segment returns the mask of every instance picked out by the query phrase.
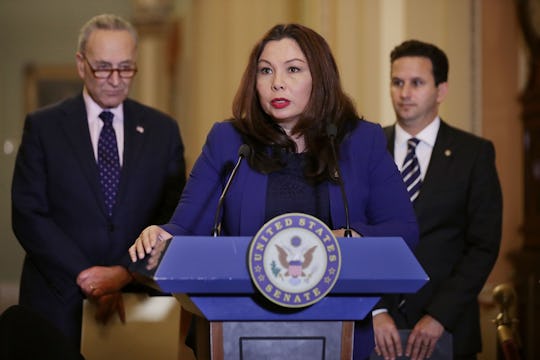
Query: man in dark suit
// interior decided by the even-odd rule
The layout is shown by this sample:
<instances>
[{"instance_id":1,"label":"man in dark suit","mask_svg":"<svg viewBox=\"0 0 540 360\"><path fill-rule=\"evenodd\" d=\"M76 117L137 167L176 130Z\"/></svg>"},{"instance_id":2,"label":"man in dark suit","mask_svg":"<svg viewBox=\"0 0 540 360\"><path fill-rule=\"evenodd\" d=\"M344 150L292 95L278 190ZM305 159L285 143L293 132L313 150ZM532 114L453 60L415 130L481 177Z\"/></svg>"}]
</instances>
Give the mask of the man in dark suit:
<instances>
[{"instance_id":1,"label":"man in dark suit","mask_svg":"<svg viewBox=\"0 0 540 360\"><path fill-rule=\"evenodd\" d=\"M178 126L169 116L127 98L133 77L136 73L137 34L132 25L115 15L100 15L91 19L81 30L76 58L78 73L85 83L81 95L29 114L25 121L24 131L16 162L12 187L12 218L14 232L26 252L20 286L20 303L36 312L55 326L78 347L80 342L82 302L85 297L97 305L97 318L104 322L117 312L122 320L124 312L121 293L134 286L127 268L129 262L127 249L143 228L150 224L166 222L176 206L185 182L184 150Z\"/></svg>"},{"instance_id":2,"label":"man in dark suit","mask_svg":"<svg viewBox=\"0 0 540 360\"><path fill-rule=\"evenodd\" d=\"M495 152L491 142L450 126L439 118L438 109L447 94L448 59L442 50L431 44L410 39L394 48L391 54L391 96L397 119L396 125L385 128L389 150L402 173L414 206L420 229L420 241L414 253L431 279L417 294L385 296L374 313L374 324L377 352L389 360L404 354L414 359L422 359L432 356L437 342L446 330L453 336L453 359L474 359L481 348L478 296L497 258L501 236L502 210L502 196L495 164ZM403 350L397 329L412 329Z\"/></svg>"}]
</instances>

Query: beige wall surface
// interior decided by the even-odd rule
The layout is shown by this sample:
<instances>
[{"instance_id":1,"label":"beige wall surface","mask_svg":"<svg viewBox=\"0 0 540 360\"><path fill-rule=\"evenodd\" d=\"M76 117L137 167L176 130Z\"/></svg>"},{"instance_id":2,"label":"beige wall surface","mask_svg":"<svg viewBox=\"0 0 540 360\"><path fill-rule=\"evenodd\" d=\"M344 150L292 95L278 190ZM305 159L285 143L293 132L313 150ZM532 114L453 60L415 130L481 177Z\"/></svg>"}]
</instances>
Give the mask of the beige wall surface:
<instances>
[{"instance_id":1,"label":"beige wall surface","mask_svg":"<svg viewBox=\"0 0 540 360\"><path fill-rule=\"evenodd\" d=\"M498 261L488 281L492 283L508 281L513 274L513 267L507 257L508 254L521 248L523 241L521 230L524 216L524 200L523 129L519 96L524 84L521 74L525 66L520 60L523 55L522 38L517 23L517 16L508 16L515 13L515 3L511 0L501 0L495 1L483 0L481 10L484 15L482 37L482 100L483 118L482 131L483 135L494 142L497 154L496 161L504 197L503 230L503 239Z\"/></svg>"},{"instance_id":2,"label":"beige wall surface","mask_svg":"<svg viewBox=\"0 0 540 360\"><path fill-rule=\"evenodd\" d=\"M192 164L201 148L206 133L213 123L230 116L232 100L252 46L273 24L285 22L300 22L316 30L326 38L337 60L345 90L354 100L360 113L369 120L386 125L394 122L394 116L389 98L389 53L394 46L410 37L436 43L447 52L451 62L450 93L442 109L442 116L455 126L480 133L476 124L480 124L479 100L475 95L480 81L475 75L479 65L475 54L476 37L475 1L471 0L343 0L339 1L319 0L275 0L269 7L264 0L207 0L184 2L177 7L178 16L182 18L182 54L178 79L179 89L174 111L184 131L191 134L186 140L188 164Z\"/></svg>"}]
</instances>

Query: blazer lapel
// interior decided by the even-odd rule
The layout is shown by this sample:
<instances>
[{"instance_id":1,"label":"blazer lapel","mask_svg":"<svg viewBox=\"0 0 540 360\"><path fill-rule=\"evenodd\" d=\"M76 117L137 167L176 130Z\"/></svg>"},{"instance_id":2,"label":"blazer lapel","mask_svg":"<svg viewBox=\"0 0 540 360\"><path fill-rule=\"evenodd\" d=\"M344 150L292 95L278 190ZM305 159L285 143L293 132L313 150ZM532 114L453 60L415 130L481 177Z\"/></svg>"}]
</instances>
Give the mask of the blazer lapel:
<instances>
[{"instance_id":1,"label":"blazer lapel","mask_svg":"<svg viewBox=\"0 0 540 360\"><path fill-rule=\"evenodd\" d=\"M415 202L415 206L422 204L422 192L429 193L439 181L440 177L445 175L444 169L448 167L448 163L451 159L451 155L454 151L453 146L452 135L448 125L441 120L440 126L430 159L429 165L424 178L420 194Z\"/></svg>"},{"instance_id":2,"label":"blazer lapel","mask_svg":"<svg viewBox=\"0 0 540 360\"><path fill-rule=\"evenodd\" d=\"M394 157L394 152L395 132L395 125L391 126L388 126L383 129L385 133L387 140L387 148L393 159Z\"/></svg>"},{"instance_id":3,"label":"blazer lapel","mask_svg":"<svg viewBox=\"0 0 540 360\"><path fill-rule=\"evenodd\" d=\"M87 115L82 94L64 103L63 108L65 112L65 117L60 120L60 126L63 128L65 137L71 144L74 154L77 159L85 178L88 182L90 187L99 206L105 215L105 206L102 192L99 180L99 174L88 127Z\"/></svg>"},{"instance_id":4,"label":"blazer lapel","mask_svg":"<svg viewBox=\"0 0 540 360\"><path fill-rule=\"evenodd\" d=\"M265 218L266 200L266 193L268 178L268 176L255 171L250 168L246 161L244 161L239 170L238 174L246 174L242 182L243 186L239 233L242 235L253 235L257 233Z\"/></svg>"},{"instance_id":5,"label":"blazer lapel","mask_svg":"<svg viewBox=\"0 0 540 360\"><path fill-rule=\"evenodd\" d=\"M117 203L121 202L126 195L127 190L132 171L137 164L137 160L139 157L143 147L145 139L144 133L146 128L145 120L141 114L141 112L136 111L134 104L128 100L126 100L123 107L124 115L124 145L122 157L123 159L118 193L117 198Z\"/></svg>"}]
</instances>

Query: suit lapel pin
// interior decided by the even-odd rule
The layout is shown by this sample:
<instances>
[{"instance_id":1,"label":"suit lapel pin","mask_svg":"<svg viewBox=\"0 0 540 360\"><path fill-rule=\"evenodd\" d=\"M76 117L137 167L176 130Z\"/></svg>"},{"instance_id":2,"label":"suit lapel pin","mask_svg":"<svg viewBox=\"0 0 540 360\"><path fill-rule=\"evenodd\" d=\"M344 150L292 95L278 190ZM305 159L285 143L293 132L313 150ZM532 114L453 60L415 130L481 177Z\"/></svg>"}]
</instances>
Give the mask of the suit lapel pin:
<instances>
[{"instance_id":1,"label":"suit lapel pin","mask_svg":"<svg viewBox=\"0 0 540 360\"><path fill-rule=\"evenodd\" d=\"M137 126L136 129L137 132L141 134L145 133L144 132L144 128L141 126Z\"/></svg>"},{"instance_id":2,"label":"suit lapel pin","mask_svg":"<svg viewBox=\"0 0 540 360\"><path fill-rule=\"evenodd\" d=\"M452 151L450 149L446 149L444 152L444 154L446 157L450 157L452 155Z\"/></svg>"}]
</instances>

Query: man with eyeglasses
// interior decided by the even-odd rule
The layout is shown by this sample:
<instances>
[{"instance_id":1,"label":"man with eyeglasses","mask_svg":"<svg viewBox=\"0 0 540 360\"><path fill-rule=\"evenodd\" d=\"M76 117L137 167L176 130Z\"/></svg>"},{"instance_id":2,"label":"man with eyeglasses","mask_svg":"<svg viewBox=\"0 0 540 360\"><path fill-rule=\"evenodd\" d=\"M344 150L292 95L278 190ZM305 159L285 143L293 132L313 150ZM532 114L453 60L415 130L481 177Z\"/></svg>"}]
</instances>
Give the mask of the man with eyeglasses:
<instances>
[{"instance_id":1,"label":"man with eyeglasses","mask_svg":"<svg viewBox=\"0 0 540 360\"><path fill-rule=\"evenodd\" d=\"M82 302L85 297L97 305L97 318L104 322L117 313L123 320L124 312L121 292L136 286L127 268L129 262L127 249L142 230L150 224L166 222L174 210L185 182L184 150L177 123L170 117L149 107L127 98L133 78L136 74L137 34L132 25L118 16L105 14L94 17L82 27L76 57L78 73L85 84L81 94L30 114L26 117L23 136L16 162L12 187L12 221L14 232L26 253L20 285L20 304L30 308L47 319L79 348L81 331Z\"/></svg>"}]
</instances>

